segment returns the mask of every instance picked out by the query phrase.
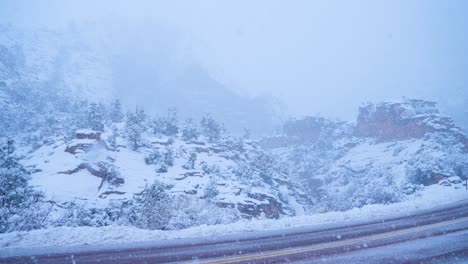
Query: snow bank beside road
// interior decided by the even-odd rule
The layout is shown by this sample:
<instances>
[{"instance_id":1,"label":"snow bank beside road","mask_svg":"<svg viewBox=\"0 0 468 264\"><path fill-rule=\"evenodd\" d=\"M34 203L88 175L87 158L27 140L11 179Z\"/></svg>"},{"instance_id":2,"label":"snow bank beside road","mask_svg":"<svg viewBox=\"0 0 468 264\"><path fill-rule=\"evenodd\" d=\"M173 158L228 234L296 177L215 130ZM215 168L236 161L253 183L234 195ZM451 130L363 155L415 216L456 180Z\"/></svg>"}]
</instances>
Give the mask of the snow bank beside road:
<instances>
[{"instance_id":1,"label":"snow bank beside road","mask_svg":"<svg viewBox=\"0 0 468 264\"><path fill-rule=\"evenodd\" d=\"M224 225L200 226L182 230L168 231L153 231L124 226L90 227L65 227L36 230L28 232L16 232L0 234L0 255L16 255L27 254L32 251L49 251L54 250L58 247L72 247L93 245L93 249L97 245L105 245L126 244L140 242L149 242L173 239L209 237L248 232L275 230L297 227L325 225L326 224L341 224L353 222L367 221L404 215L463 200L468 198L468 192L460 183L456 188L437 185L430 186L403 202L386 205L369 205L343 212L332 212L296 217L287 217L277 220L243 220L232 224Z\"/></svg>"}]
</instances>

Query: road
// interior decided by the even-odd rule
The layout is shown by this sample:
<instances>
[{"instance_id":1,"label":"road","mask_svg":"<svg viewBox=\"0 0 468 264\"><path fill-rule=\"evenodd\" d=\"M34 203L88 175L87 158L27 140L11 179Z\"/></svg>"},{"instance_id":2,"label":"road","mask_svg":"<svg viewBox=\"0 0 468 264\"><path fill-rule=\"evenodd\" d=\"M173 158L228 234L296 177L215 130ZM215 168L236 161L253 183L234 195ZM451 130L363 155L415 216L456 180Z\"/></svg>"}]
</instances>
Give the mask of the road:
<instances>
[{"instance_id":1,"label":"road","mask_svg":"<svg viewBox=\"0 0 468 264\"><path fill-rule=\"evenodd\" d=\"M319 229L295 229L242 235L212 239L166 241L161 241L144 245L124 246L112 248L88 248L77 250L70 249L64 252L31 253L25 252L20 256L0 257L0 263L172 263L283 263L287 262L300 263L457 263L468 263L468 202L395 218Z\"/></svg>"}]
</instances>

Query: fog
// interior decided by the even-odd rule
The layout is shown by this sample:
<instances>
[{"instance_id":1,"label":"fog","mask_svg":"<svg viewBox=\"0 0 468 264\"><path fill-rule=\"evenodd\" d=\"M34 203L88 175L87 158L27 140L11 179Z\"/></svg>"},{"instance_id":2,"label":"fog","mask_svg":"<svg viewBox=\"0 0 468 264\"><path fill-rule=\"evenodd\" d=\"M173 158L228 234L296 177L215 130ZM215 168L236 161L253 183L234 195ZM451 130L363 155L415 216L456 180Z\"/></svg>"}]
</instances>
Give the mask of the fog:
<instances>
[{"instance_id":1,"label":"fog","mask_svg":"<svg viewBox=\"0 0 468 264\"><path fill-rule=\"evenodd\" d=\"M413 97L438 101L444 111L455 117L461 126L468 124L468 50L468 3L464 1L236 1L27 1L11 0L1 2L0 23L24 27L69 28L71 23L82 29L93 31L99 37L101 30L119 37L121 57L120 65L125 65L118 89L119 95L136 104L149 104L156 90L159 97L163 96L177 84L184 86L184 91L197 90L197 85L191 88L189 84L194 82L212 89L229 89L221 96L228 102L232 92L249 97L265 96L278 98L282 103L283 114L295 116L318 114L329 117L350 120L355 117L357 108L362 102L398 99L404 97ZM180 81L177 74L181 69L206 73L209 78L196 81L191 78ZM170 79L170 85L153 87L155 67L159 70L157 80ZM134 70L134 74L128 73L130 68ZM212 81L219 83L211 86Z\"/></svg>"}]
</instances>

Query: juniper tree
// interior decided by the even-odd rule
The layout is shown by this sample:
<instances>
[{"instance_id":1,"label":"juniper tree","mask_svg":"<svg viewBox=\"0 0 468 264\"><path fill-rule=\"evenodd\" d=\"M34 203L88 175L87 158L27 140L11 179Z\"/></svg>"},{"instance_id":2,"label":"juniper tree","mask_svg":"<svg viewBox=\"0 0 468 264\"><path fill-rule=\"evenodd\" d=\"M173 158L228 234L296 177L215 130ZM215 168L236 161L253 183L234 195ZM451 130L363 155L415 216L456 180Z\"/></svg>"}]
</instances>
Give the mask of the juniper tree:
<instances>
[{"instance_id":1,"label":"juniper tree","mask_svg":"<svg viewBox=\"0 0 468 264\"><path fill-rule=\"evenodd\" d=\"M183 165L183 168L188 170L190 169L194 169L195 165L195 160L196 162L197 157L196 153L194 153L192 152L189 157L189 158L186 163L186 164Z\"/></svg>"},{"instance_id":2,"label":"juniper tree","mask_svg":"<svg viewBox=\"0 0 468 264\"><path fill-rule=\"evenodd\" d=\"M132 149L135 150L139 148L142 144L142 134L146 129L146 115L143 109L137 108L135 112L136 113L128 112L127 115L125 127L126 136L131 145Z\"/></svg>"},{"instance_id":3,"label":"juniper tree","mask_svg":"<svg viewBox=\"0 0 468 264\"><path fill-rule=\"evenodd\" d=\"M222 137L221 136L223 129L222 125L215 120L211 115L207 114L205 114L201 120L200 124L202 129L202 134L208 138L209 142L213 142L218 140Z\"/></svg>"},{"instance_id":4,"label":"juniper tree","mask_svg":"<svg viewBox=\"0 0 468 264\"><path fill-rule=\"evenodd\" d=\"M182 139L185 141L196 141L198 138L200 134L192 119L187 119L182 130Z\"/></svg>"}]
</instances>

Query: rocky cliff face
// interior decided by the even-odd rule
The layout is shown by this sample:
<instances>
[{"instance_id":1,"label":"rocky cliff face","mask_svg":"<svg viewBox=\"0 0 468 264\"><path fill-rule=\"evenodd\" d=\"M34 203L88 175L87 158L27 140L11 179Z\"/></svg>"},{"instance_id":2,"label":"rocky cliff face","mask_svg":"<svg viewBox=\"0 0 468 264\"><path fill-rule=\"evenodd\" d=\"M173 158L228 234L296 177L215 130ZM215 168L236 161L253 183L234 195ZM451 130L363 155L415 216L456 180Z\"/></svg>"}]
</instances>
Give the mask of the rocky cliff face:
<instances>
[{"instance_id":1,"label":"rocky cliff face","mask_svg":"<svg viewBox=\"0 0 468 264\"><path fill-rule=\"evenodd\" d=\"M309 194L315 201L317 209L324 208L346 209L370 203L382 203L393 202L404 199L405 195L414 193L424 185L439 184L448 185L468 176L468 150L466 137L450 118L440 114L434 103L420 100L406 100L399 102L369 103L360 108L358 118L355 124L331 122L318 118L308 118L291 122L286 125L283 135L262 140L261 144L277 154L288 166L291 176L301 182Z\"/></svg>"},{"instance_id":2,"label":"rocky cliff face","mask_svg":"<svg viewBox=\"0 0 468 264\"><path fill-rule=\"evenodd\" d=\"M274 148L278 148L296 145L316 144L326 138L338 138L351 133L353 128L351 125L345 122L338 122L329 120L322 117L306 117L302 119L293 119L286 122L283 127L283 134L270 137L266 137L259 140L259 144L267 149Z\"/></svg>"},{"instance_id":3,"label":"rocky cliff face","mask_svg":"<svg viewBox=\"0 0 468 264\"><path fill-rule=\"evenodd\" d=\"M436 103L420 100L406 100L401 102L388 102L376 104L369 103L363 106L359 109L359 113L355 129L355 135L359 137L373 137L382 140L389 141L396 140L419 139L423 138L427 133L438 132L446 132L454 134L460 134L460 140L464 140L460 129L456 127L452 119L441 115L436 107Z\"/></svg>"},{"instance_id":4,"label":"rocky cliff face","mask_svg":"<svg viewBox=\"0 0 468 264\"><path fill-rule=\"evenodd\" d=\"M126 147L126 141L122 136L112 139L116 141L113 148L107 142L111 134L89 130L78 130L74 139L49 141L37 147L28 154L27 164L33 171L32 184L45 193L47 198L56 205L53 209L55 215L63 215L66 208L73 204L78 204L87 210L103 210L114 204L124 204L131 201L148 186L156 181L164 187L171 200L200 201L224 210L224 214L238 215L245 218L278 218L285 215L303 214L307 198L297 185L291 182L274 160L255 143L238 140L226 140L216 143L210 143L204 140L186 142L178 138L145 135L145 145L134 151ZM184 205L178 202L171 206L183 208L173 208L174 212L186 210L190 210L191 203ZM192 217L198 217L196 211Z\"/></svg>"}]
</instances>

